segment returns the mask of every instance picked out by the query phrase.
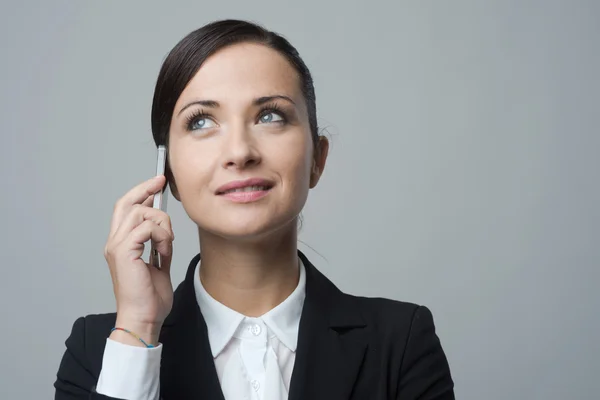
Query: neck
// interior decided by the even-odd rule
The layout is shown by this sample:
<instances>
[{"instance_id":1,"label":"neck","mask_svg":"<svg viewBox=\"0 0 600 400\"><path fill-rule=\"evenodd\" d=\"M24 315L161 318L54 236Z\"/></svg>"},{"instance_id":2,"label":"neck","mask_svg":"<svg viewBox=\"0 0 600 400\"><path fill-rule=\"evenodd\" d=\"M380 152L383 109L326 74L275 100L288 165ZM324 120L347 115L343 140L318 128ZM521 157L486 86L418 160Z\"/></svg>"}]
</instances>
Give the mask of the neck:
<instances>
[{"instance_id":1,"label":"neck","mask_svg":"<svg viewBox=\"0 0 600 400\"><path fill-rule=\"evenodd\" d=\"M212 297L226 306L244 315L251 317L261 316L285 300L297 287L299 276L299 264L297 252L297 230L295 223L284 232L278 231L259 241L251 242L238 242L216 236L199 230L201 254L200 278L203 286Z\"/></svg>"}]
</instances>

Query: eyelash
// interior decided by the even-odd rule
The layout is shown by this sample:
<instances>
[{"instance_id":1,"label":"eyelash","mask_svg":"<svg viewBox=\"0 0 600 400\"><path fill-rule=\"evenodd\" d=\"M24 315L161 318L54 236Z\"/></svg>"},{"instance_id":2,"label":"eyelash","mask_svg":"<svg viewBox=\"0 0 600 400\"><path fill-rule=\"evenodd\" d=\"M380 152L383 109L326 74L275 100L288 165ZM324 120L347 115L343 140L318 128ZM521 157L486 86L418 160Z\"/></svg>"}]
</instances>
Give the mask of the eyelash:
<instances>
[{"instance_id":1,"label":"eyelash","mask_svg":"<svg viewBox=\"0 0 600 400\"><path fill-rule=\"evenodd\" d=\"M280 106L276 103L270 103L272 104L267 104L262 107L261 108L258 115L258 119L270 113L276 113L281 117L281 121L275 121L274 123L285 125L288 121L285 113ZM189 131L193 130L193 124L197 121L201 119L208 118L213 118L210 114L201 109L197 109L188 116L185 120L185 125L187 130Z\"/></svg>"}]
</instances>

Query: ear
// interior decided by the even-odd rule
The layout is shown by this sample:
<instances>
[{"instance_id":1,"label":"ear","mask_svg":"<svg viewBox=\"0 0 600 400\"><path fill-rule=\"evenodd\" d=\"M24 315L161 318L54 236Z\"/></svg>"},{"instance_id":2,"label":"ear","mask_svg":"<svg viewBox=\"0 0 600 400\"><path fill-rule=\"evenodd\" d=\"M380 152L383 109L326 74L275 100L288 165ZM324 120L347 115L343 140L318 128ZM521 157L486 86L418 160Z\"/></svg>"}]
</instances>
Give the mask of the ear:
<instances>
[{"instance_id":1,"label":"ear","mask_svg":"<svg viewBox=\"0 0 600 400\"><path fill-rule=\"evenodd\" d=\"M328 154L329 147L329 143L328 139L324 136L319 136L319 140L316 147L311 171L310 182L310 187L311 189L315 187L319 181L323 173L325 166Z\"/></svg>"}]
</instances>

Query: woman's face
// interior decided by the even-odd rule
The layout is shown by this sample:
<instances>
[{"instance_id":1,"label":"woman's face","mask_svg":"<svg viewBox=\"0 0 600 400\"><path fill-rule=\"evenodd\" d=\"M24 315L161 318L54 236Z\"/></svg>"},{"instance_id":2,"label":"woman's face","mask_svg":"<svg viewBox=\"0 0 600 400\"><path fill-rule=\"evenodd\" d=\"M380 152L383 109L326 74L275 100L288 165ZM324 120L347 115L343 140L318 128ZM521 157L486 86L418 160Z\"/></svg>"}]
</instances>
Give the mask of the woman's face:
<instances>
[{"instance_id":1,"label":"woman's face","mask_svg":"<svg viewBox=\"0 0 600 400\"><path fill-rule=\"evenodd\" d=\"M169 162L175 185L174 196L181 201L186 212L201 230L229 239L253 240L289 226L295 228L295 221L306 201L309 189L315 186L324 167L328 145L325 139L318 143L322 150L319 157L314 157L313 147L306 106L297 72L281 54L265 46L251 43L234 44L220 50L207 59L182 93L175 106L171 124L169 142Z\"/></svg>"}]
</instances>

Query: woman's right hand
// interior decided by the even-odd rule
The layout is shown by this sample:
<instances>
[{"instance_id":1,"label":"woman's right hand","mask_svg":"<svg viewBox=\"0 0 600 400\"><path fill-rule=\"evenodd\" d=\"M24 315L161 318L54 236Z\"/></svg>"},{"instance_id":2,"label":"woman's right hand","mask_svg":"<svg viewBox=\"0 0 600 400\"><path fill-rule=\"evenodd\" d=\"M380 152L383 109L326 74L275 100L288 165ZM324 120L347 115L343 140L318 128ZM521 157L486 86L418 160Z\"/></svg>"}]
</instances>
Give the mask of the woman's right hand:
<instances>
[{"instance_id":1,"label":"woman's right hand","mask_svg":"<svg viewBox=\"0 0 600 400\"><path fill-rule=\"evenodd\" d=\"M170 218L165 212L152 208L154 194L164 187L166 180L165 175L160 175L136 186L116 202L112 217L109 236L104 250L104 254L110 270L117 307L117 315L116 326L134 332L147 342L156 345L162 324L171 310L173 299L173 289L170 274L170 267L172 256L172 242L174 238ZM161 270L151 266L142 259L145 243L151 239L161 258ZM121 331L113 331L110 338L128 344L142 346L144 345L132 336Z\"/></svg>"}]
</instances>

